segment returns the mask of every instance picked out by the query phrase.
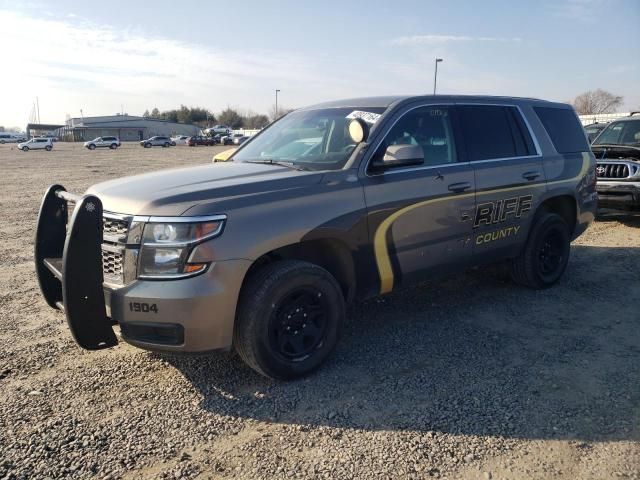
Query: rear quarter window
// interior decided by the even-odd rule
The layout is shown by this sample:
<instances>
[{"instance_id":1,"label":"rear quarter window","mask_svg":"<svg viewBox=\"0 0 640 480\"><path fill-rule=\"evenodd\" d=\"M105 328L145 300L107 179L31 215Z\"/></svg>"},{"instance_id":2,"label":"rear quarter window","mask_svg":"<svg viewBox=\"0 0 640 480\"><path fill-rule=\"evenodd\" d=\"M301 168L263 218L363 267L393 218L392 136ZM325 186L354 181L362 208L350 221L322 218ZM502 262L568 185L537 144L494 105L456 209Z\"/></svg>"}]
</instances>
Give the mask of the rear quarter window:
<instances>
[{"instance_id":1,"label":"rear quarter window","mask_svg":"<svg viewBox=\"0 0 640 480\"><path fill-rule=\"evenodd\" d=\"M589 151L590 148L587 142L584 131L573 110L566 108L540 107L534 107L535 112L541 121L551 140L558 153L572 153Z\"/></svg>"}]
</instances>

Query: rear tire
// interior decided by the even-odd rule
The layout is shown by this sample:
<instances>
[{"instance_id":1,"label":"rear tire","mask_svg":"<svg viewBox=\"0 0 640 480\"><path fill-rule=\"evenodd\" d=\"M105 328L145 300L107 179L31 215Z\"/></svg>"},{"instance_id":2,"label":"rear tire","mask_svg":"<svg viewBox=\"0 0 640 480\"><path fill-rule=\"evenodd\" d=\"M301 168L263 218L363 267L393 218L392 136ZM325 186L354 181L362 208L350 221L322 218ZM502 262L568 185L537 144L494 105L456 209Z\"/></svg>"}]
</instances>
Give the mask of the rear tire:
<instances>
[{"instance_id":1,"label":"rear tire","mask_svg":"<svg viewBox=\"0 0 640 480\"><path fill-rule=\"evenodd\" d=\"M562 217L554 213L543 213L535 219L524 248L518 257L513 260L511 266L511 277L518 284L535 289L543 289L551 287L560 279L566 268L570 253L570 234L568 225Z\"/></svg>"},{"instance_id":2,"label":"rear tire","mask_svg":"<svg viewBox=\"0 0 640 480\"><path fill-rule=\"evenodd\" d=\"M46 151L50 151L52 150L52 146L46 146L45 149Z\"/></svg>"},{"instance_id":3,"label":"rear tire","mask_svg":"<svg viewBox=\"0 0 640 480\"><path fill-rule=\"evenodd\" d=\"M269 264L254 274L248 281L241 294L234 332L234 346L239 355L252 369L265 376L276 379L294 379L308 374L320 366L334 349L340 334L345 314L345 306L343 294L335 278L323 268L305 261L287 260Z\"/></svg>"}]
</instances>

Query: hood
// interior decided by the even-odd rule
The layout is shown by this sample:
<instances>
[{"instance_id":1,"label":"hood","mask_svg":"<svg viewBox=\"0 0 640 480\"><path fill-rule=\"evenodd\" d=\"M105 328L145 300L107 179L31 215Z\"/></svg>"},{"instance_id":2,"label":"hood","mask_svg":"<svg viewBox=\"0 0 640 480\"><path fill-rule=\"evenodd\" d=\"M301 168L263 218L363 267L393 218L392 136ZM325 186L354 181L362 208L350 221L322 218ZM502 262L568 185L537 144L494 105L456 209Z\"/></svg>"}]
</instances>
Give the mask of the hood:
<instances>
[{"instance_id":1,"label":"hood","mask_svg":"<svg viewBox=\"0 0 640 480\"><path fill-rule=\"evenodd\" d=\"M596 146L592 145L592 150L597 161L606 159L613 160L633 160L640 161L640 147L637 147L625 145L598 145Z\"/></svg>"},{"instance_id":2,"label":"hood","mask_svg":"<svg viewBox=\"0 0 640 480\"><path fill-rule=\"evenodd\" d=\"M323 174L316 172L300 171L281 166L256 164L237 162L228 162L176 169L165 170L103 182L90 187L86 192L98 196L102 201L104 210L116 213L135 215L178 216L202 202L215 205L231 199L285 190L300 189L319 182ZM224 213L212 211L208 214Z\"/></svg>"}]
</instances>

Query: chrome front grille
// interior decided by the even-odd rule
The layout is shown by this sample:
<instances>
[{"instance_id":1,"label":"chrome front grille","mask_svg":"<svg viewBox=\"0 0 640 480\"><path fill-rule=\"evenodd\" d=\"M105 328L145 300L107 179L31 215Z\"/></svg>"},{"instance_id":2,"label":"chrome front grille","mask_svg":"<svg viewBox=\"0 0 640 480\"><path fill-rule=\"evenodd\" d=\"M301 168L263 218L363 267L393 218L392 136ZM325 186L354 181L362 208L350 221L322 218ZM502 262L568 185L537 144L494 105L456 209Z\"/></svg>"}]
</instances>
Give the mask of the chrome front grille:
<instances>
[{"instance_id":1,"label":"chrome front grille","mask_svg":"<svg viewBox=\"0 0 640 480\"><path fill-rule=\"evenodd\" d=\"M103 247L102 252L102 257L103 273L106 280L116 281L118 283L122 283L123 273L123 254L119 252L106 250Z\"/></svg>"},{"instance_id":2,"label":"chrome front grille","mask_svg":"<svg viewBox=\"0 0 640 480\"><path fill-rule=\"evenodd\" d=\"M632 173L632 167L627 164L623 163L612 163L598 162L596 169L597 178L608 179L624 179L629 177L636 173L637 169L637 166Z\"/></svg>"},{"instance_id":3,"label":"chrome front grille","mask_svg":"<svg viewBox=\"0 0 640 480\"><path fill-rule=\"evenodd\" d=\"M103 217L103 235L109 236L122 237L126 236L129 224L126 220L123 220L106 217Z\"/></svg>"},{"instance_id":4,"label":"chrome front grille","mask_svg":"<svg viewBox=\"0 0 640 480\"><path fill-rule=\"evenodd\" d=\"M102 256L103 274L106 283L124 285L125 269L125 247L129 226L129 222L127 218L123 216L106 213L103 217L103 233Z\"/></svg>"}]
</instances>

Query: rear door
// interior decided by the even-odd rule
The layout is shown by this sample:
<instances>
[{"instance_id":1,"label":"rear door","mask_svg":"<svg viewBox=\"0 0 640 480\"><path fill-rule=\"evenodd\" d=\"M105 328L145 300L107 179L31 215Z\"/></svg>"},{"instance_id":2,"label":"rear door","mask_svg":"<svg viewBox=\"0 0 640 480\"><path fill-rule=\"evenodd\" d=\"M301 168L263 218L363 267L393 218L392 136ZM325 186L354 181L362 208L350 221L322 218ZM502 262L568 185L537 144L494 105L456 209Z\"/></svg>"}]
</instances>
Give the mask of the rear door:
<instances>
[{"instance_id":1,"label":"rear door","mask_svg":"<svg viewBox=\"0 0 640 480\"><path fill-rule=\"evenodd\" d=\"M374 247L374 254L380 282L380 293L387 293L398 285L429 277L430 273L464 266L470 261L472 252L470 237L472 230L471 218L474 209L475 185L473 169L468 162L461 161L454 132L455 114L453 105L425 105L417 107L407 107L390 126L383 138L374 148L369 164L375 159L382 156L389 145L406 144L420 145L424 151L425 164L377 171L369 166L363 179L365 198L368 210L370 240Z\"/></svg>"},{"instance_id":2,"label":"rear door","mask_svg":"<svg viewBox=\"0 0 640 480\"><path fill-rule=\"evenodd\" d=\"M546 189L546 184L540 151L519 108L513 105L489 105L473 104L457 106L466 157L471 163L475 172L476 192L476 209L473 220L473 251L475 263L486 263L517 254L527 236L530 219Z\"/></svg>"}]
</instances>

